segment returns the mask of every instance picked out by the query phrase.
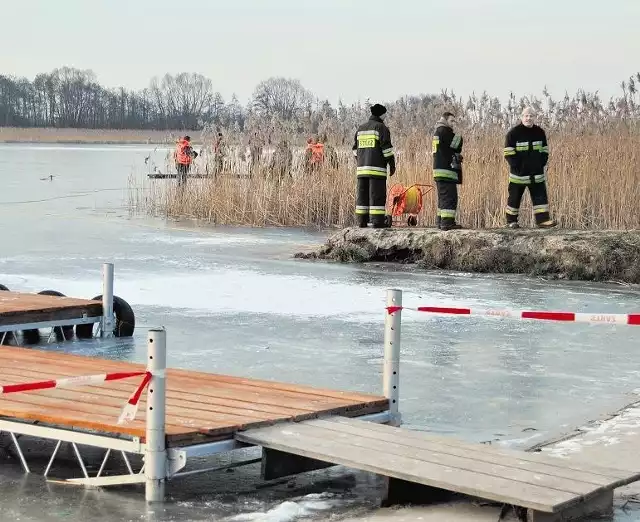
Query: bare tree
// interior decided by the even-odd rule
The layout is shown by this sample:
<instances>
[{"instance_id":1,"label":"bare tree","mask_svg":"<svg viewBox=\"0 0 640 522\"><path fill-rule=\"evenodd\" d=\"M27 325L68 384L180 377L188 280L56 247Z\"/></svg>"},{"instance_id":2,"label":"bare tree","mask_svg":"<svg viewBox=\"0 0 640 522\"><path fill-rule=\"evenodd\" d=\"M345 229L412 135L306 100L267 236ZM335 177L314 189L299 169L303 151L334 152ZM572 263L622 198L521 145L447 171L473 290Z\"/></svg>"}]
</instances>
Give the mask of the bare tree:
<instances>
[{"instance_id":1,"label":"bare tree","mask_svg":"<svg viewBox=\"0 0 640 522\"><path fill-rule=\"evenodd\" d=\"M310 109L314 99L312 93L304 88L299 80L280 77L273 77L259 83L253 94L252 101L252 106L260 116L269 118L275 116L287 121L295 118L305 109Z\"/></svg>"}]
</instances>

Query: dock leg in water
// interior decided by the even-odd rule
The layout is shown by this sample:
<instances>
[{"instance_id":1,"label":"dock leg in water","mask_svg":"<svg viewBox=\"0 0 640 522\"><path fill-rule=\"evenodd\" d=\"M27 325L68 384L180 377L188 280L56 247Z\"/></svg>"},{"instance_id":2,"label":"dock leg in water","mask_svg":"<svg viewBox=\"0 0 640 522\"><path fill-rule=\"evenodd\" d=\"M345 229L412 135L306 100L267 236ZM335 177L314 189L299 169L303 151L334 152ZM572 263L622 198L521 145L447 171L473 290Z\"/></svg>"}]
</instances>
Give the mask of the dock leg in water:
<instances>
[{"instance_id":1,"label":"dock leg in water","mask_svg":"<svg viewBox=\"0 0 640 522\"><path fill-rule=\"evenodd\" d=\"M391 418L389 424L393 426L400 426L401 422L401 415L399 409L399 389L400 353L402 298L402 291L397 289L387 289L387 310L385 318L384 341L384 358L383 381L384 396L389 399L389 412Z\"/></svg>"},{"instance_id":2,"label":"dock leg in water","mask_svg":"<svg viewBox=\"0 0 640 522\"><path fill-rule=\"evenodd\" d=\"M113 337L114 331L114 265L111 263L105 263L103 266L103 291L102 295L103 311L103 317L101 325L101 337Z\"/></svg>"},{"instance_id":3,"label":"dock leg in water","mask_svg":"<svg viewBox=\"0 0 640 522\"><path fill-rule=\"evenodd\" d=\"M166 382L165 376L166 366L166 332L163 327L149 330L148 337L148 370L152 372L152 377L148 387L147 404L146 429L145 474L146 483L145 496L147 502L163 502L164 498L167 473L167 457L165 435L165 412Z\"/></svg>"}]
</instances>

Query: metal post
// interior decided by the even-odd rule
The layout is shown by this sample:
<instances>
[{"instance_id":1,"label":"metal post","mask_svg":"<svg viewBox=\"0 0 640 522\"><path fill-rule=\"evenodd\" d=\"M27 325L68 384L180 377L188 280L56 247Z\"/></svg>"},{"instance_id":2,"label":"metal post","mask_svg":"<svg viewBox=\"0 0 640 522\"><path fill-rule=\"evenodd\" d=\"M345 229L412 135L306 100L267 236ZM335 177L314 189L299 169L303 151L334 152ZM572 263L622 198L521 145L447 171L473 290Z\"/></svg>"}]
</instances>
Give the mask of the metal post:
<instances>
[{"instance_id":1,"label":"metal post","mask_svg":"<svg viewBox=\"0 0 640 522\"><path fill-rule=\"evenodd\" d=\"M148 387L147 400L146 429L145 469L146 487L145 496L147 502L163 502L164 498L167 464L167 459L165 439L165 408L166 386L165 378L166 364L166 332L164 328L155 328L148 331L148 359L147 370L153 373Z\"/></svg>"},{"instance_id":2,"label":"metal post","mask_svg":"<svg viewBox=\"0 0 640 522\"><path fill-rule=\"evenodd\" d=\"M115 321L113 307L114 285L114 265L111 263L103 263L103 290L102 294L103 316L101 323L101 337L112 337L114 332L114 325Z\"/></svg>"},{"instance_id":3,"label":"metal post","mask_svg":"<svg viewBox=\"0 0 640 522\"><path fill-rule=\"evenodd\" d=\"M383 383L384 395L389 401L389 407L391 419L390 424L394 426L400 426L401 422L401 415L399 409L399 376L401 337L401 333L402 291L398 289L387 289L387 309L385 317L384 344L384 360ZM390 309L390 307L400 307Z\"/></svg>"}]
</instances>

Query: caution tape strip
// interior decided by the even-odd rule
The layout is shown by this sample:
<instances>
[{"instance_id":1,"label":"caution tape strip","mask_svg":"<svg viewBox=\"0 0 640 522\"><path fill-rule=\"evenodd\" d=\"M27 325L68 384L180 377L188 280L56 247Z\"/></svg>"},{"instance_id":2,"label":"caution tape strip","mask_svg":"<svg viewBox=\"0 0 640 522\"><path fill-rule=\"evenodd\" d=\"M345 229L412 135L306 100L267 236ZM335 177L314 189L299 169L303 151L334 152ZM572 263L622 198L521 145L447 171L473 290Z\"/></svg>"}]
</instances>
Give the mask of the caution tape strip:
<instances>
[{"instance_id":1,"label":"caution tape strip","mask_svg":"<svg viewBox=\"0 0 640 522\"><path fill-rule=\"evenodd\" d=\"M134 419L137 413L140 398L144 390L151 380L153 373L149 371L140 371L136 372L118 372L65 378L53 380L49 380L27 383L13 384L0 386L0 395L23 392L34 391L56 388L68 388L87 385L99 384L105 382L121 380L139 376L144 376L144 378L129 398L123 409L121 414L118 419L118 424L122 424L130 421ZM157 377L164 377L164 372L158 372Z\"/></svg>"},{"instance_id":2,"label":"caution tape strip","mask_svg":"<svg viewBox=\"0 0 640 522\"><path fill-rule=\"evenodd\" d=\"M524 319L601 324L611 324L640 325L640 313L634 314L579 313L575 312L545 311L524 311L504 309L443 307L429 306L412 307L400 306L387 306L387 313L392 314L400 310L407 310L438 314L495 317L518 319Z\"/></svg>"}]
</instances>

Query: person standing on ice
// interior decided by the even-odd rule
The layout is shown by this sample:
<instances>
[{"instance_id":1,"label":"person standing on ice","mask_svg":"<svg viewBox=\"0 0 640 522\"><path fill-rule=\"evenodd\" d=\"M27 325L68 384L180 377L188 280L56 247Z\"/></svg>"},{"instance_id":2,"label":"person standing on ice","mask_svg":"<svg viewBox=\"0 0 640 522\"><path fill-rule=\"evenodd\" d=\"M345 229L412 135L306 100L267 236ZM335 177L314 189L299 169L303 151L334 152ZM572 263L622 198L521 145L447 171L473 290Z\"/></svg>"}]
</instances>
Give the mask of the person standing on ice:
<instances>
[{"instance_id":1,"label":"person standing on ice","mask_svg":"<svg viewBox=\"0 0 640 522\"><path fill-rule=\"evenodd\" d=\"M359 228L365 228L371 222L374 228L382 228L390 225L390 220L386 216L386 193L387 165L389 169L389 175L393 176L396 170L395 157L389 128L383 122L387 111L386 107L377 103L370 108L371 116L366 122L359 126L355 134L352 150L357 159L356 215Z\"/></svg>"},{"instance_id":2,"label":"person standing on ice","mask_svg":"<svg viewBox=\"0 0 640 522\"><path fill-rule=\"evenodd\" d=\"M510 169L509 178L507 206L505 210L507 228L519 228L518 220L521 201L523 195L527 187L531 198L536 225L540 228L550 228L556 226L555 222L551 220L546 185L546 178L549 149L545 131L539 126L534 123L535 111L530 107L526 107L521 114L521 122L509 130L505 139L504 155Z\"/></svg>"},{"instance_id":3,"label":"person standing on ice","mask_svg":"<svg viewBox=\"0 0 640 522\"><path fill-rule=\"evenodd\" d=\"M190 136L185 136L177 141L174 155L174 159L177 172L178 186L182 186L186 184L186 179L191 167L192 161L198 156L197 152L193 150Z\"/></svg>"},{"instance_id":4,"label":"person standing on ice","mask_svg":"<svg viewBox=\"0 0 640 522\"><path fill-rule=\"evenodd\" d=\"M456 221L458 201L458 192L457 185L462 183L462 155L463 139L461 135L454 132L455 116L450 112L444 112L437 122L432 140L433 176L437 186L438 204L436 221L438 228L444 231L463 228Z\"/></svg>"}]
</instances>

